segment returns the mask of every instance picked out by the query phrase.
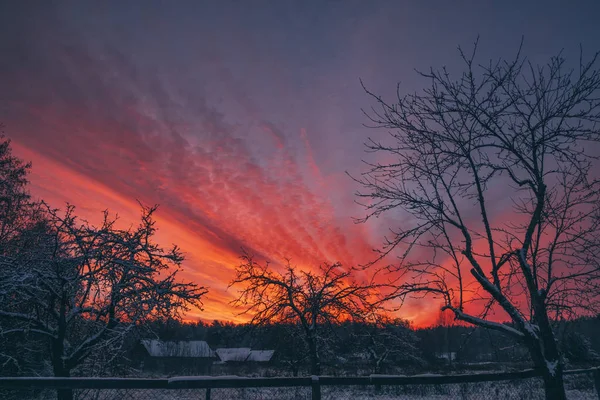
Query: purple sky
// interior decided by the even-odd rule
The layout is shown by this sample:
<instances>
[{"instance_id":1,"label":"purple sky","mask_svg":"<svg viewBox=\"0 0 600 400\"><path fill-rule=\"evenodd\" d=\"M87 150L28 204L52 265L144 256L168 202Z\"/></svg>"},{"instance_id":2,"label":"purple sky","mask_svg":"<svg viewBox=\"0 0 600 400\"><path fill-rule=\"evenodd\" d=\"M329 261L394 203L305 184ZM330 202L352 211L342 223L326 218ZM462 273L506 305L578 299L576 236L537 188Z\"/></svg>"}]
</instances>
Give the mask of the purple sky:
<instances>
[{"instance_id":1,"label":"purple sky","mask_svg":"<svg viewBox=\"0 0 600 400\"><path fill-rule=\"evenodd\" d=\"M356 185L344 174L360 172L364 139L386 133L365 128L361 108L372 104L359 85L359 77L373 91L391 99L399 80L404 91L415 91L428 84L412 70L446 66L453 72L460 66L456 46L469 47L480 34L480 60L512 56L525 35L524 53L534 62L543 62L564 48L566 57L576 58L580 43L588 54L600 49L600 2L583 0L572 7L561 1L523 2L282 1L62 1L0 1L0 119L19 156L33 161L32 192L59 207L68 201L78 206L81 215L90 218L106 207L128 220L138 215L135 200L160 204L161 241L179 243L188 254L187 276L211 287L204 312L191 313L195 317L237 320L228 302L236 293L226 289L242 246L276 261L286 257L307 268L324 261L341 261L349 265L368 261L387 228L399 222L391 217L356 226L349 217L361 217L365 212L353 204ZM417 324L425 324L437 311L436 305L413 301L401 313Z\"/></svg>"}]
</instances>

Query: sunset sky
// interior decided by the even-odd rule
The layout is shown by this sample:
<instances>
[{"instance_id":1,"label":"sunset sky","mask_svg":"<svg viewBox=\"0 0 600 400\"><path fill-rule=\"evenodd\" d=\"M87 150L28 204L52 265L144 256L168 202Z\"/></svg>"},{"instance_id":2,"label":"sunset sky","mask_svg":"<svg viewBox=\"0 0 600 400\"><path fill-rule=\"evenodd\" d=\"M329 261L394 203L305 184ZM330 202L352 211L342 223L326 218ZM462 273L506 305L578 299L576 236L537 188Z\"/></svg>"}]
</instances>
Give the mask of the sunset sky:
<instances>
[{"instance_id":1,"label":"sunset sky","mask_svg":"<svg viewBox=\"0 0 600 400\"><path fill-rule=\"evenodd\" d=\"M69 202L77 206L78 214L93 221L106 207L126 221L134 221L140 213L136 199L146 204L159 204L158 221L160 243L180 245L187 255L184 276L210 288L203 311L192 311L190 318L242 321L229 304L237 292L227 288L242 248L277 262L289 257L293 263L308 269L326 261L354 265L370 261L386 230L402 221L390 215L365 224L355 224L351 218L364 216L364 210L354 203L357 186L345 173L360 173L362 159L375 160L374 155L364 154L363 141L386 133L362 127L366 120L360 110L372 104L360 87L359 78L374 92L391 99L399 80L408 93L427 85L413 70L446 65L452 70L459 65L456 46L470 46L479 34L481 59L512 56L525 35L524 53L534 62L543 62L564 48L566 57L578 55L580 43L588 54L600 49L600 1L582 1L571 7L561 1L534 2L428 2L331 0L327 1L0 1L0 120L19 157L32 161L31 193L58 208ZM413 300L400 313L420 327L437 317L438 303Z\"/></svg>"}]
</instances>

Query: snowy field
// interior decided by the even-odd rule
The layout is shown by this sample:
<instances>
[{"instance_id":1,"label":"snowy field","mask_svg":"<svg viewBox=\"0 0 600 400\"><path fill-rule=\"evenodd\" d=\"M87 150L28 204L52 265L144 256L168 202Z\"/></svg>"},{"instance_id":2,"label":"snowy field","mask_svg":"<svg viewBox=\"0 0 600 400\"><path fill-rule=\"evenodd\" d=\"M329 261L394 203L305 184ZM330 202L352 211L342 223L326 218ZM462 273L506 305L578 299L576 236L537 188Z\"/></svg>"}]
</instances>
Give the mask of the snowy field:
<instances>
[{"instance_id":1,"label":"snowy field","mask_svg":"<svg viewBox=\"0 0 600 400\"><path fill-rule=\"evenodd\" d=\"M356 400L370 399L385 400L397 399L414 400L448 400L452 399L471 400L483 399L498 400L543 400L544 396L542 381L538 378L521 380L462 384L383 386L379 388L372 386L322 386L321 391L323 400L347 399ZM206 398L206 391L202 389L134 389L125 390L105 389L103 390L74 390L74 400L197 400ZM235 400L239 399L258 400L311 400L311 387L285 387L276 388L211 389L211 400ZM598 397L590 375L572 375L565 377L568 399L577 400L597 400ZM0 390L0 398L8 400L17 399L45 400L56 399L56 391L46 390L34 392L30 390L22 391L12 391Z\"/></svg>"},{"instance_id":2,"label":"snowy field","mask_svg":"<svg viewBox=\"0 0 600 400\"><path fill-rule=\"evenodd\" d=\"M427 388L415 388L411 390L384 387L377 391L372 388L346 387L322 387L322 400L344 399L359 400L373 399L382 400L400 399L411 400L489 399L498 400L530 400L545 399L542 389L534 389L527 386L512 385L504 387L487 387L483 386L476 388ZM206 393L204 389L184 390L79 390L74 393L74 400L197 400L206 398ZM211 389L211 399L216 400L254 399L275 400L311 400L311 388L249 388L245 389ZM1 393L3 400L20 399L43 400L56 399L56 394L51 390L43 393ZM593 388L581 390L573 389L567 391L567 398L574 400L597 400L598 396Z\"/></svg>"}]
</instances>

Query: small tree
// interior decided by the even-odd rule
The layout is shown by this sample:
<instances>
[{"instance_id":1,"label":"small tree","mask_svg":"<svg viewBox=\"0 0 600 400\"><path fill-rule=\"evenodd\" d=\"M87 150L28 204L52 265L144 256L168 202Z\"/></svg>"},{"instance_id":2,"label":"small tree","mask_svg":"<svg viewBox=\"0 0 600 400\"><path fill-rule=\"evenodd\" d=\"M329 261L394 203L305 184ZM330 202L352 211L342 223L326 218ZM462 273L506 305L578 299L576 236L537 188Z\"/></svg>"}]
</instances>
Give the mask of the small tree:
<instances>
[{"instance_id":1,"label":"small tree","mask_svg":"<svg viewBox=\"0 0 600 400\"><path fill-rule=\"evenodd\" d=\"M242 257L242 262L236 269L236 276L229 286L236 285L242 286L239 297L232 302L233 305L244 307L242 314L252 314L251 324L262 325L276 323L299 326L308 349L311 363L311 374L319 375L321 371L320 347L323 337L321 330L332 324L345 320L361 320L367 317L370 307L367 302L370 295L369 285L359 285L351 279L353 269L345 269L338 263L321 265L316 272L299 270L288 262L282 273L275 272L268 263L261 264L255 261L251 255L245 253Z\"/></svg>"},{"instance_id":2,"label":"small tree","mask_svg":"<svg viewBox=\"0 0 600 400\"><path fill-rule=\"evenodd\" d=\"M368 218L396 209L406 213L401 227L395 228L382 249L382 257L397 248L400 262L389 268L399 274L389 298L402 299L414 295L433 295L443 300L443 308L452 311L458 320L502 332L525 344L535 365L543 374L547 399L564 399L563 366L551 324L558 315L575 316L597 310L600 291L600 181L593 174L600 137L600 71L596 68L598 55L573 70L565 70L565 61L562 56L552 57L546 66L536 66L526 61L519 52L513 61L500 60L482 65L475 63L475 50L468 56L459 49L466 71L455 80L445 68L419 74L431 83L422 93L400 95L393 105L368 92L380 107L368 115L375 126L390 129L390 140L369 140L368 150L387 155L384 163L369 163L369 169L358 180L366 190L358 196L367 199ZM510 325L494 322L489 317L489 309L502 309L510 319ZM469 312L466 302L482 300L481 314ZM511 198L513 203L500 212L500 198Z\"/></svg>"},{"instance_id":3,"label":"small tree","mask_svg":"<svg viewBox=\"0 0 600 400\"><path fill-rule=\"evenodd\" d=\"M405 366L421 366L424 362L420 356L418 348L416 346L418 340L407 321L387 317L379 315L374 322L366 323L358 323L351 326L355 351L361 352L368 360L374 374L380 374L386 372L385 369L387 365L399 365L399 360Z\"/></svg>"},{"instance_id":4,"label":"small tree","mask_svg":"<svg viewBox=\"0 0 600 400\"><path fill-rule=\"evenodd\" d=\"M0 316L12 323L7 326L0 326L1 335L32 333L48 343L50 359L55 376L67 377L93 353L113 349L134 326L155 319L180 317L181 312L191 306L201 307L201 298L207 292L205 288L196 284L179 282L176 277L183 258L177 246L167 251L152 241L156 230L153 214L156 209L143 207L140 225L120 230L115 225L116 220L105 212L103 222L97 227L84 221L80 223L74 215L74 208L69 206L63 215L47 206L44 218L34 227L21 232L13 241L10 254L3 256L0 274ZM71 391L63 390L58 392L61 399L71 399Z\"/></svg>"}]
</instances>

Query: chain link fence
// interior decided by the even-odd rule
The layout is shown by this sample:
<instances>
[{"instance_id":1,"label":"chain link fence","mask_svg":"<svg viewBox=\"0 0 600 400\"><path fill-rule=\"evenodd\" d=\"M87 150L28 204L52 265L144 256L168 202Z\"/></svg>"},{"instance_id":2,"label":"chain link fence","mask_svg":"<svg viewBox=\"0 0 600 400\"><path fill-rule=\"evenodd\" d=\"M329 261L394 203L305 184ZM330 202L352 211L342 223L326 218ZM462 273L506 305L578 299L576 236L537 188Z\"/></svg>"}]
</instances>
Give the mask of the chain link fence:
<instances>
[{"instance_id":1,"label":"chain link fence","mask_svg":"<svg viewBox=\"0 0 600 400\"><path fill-rule=\"evenodd\" d=\"M438 384L368 386L360 387L346 387L330 386L322 388L322 399L329 400L345 398L354 400L371 399L403 399L407 400L420 399L459 399L463 400L480 399L532 400L543 399L543 386L538 378L531 378L521 381L480 382L474 383L447 384L439 385ZM539 390L541 396L536 396Z\"/></svg>"},{"instance_id":2,"label":"chain link fence","mask_svg":"<svg viewBox=\"0 0 600 400\"><path fill-rule=\"evenodd\" d=\"M28 378L0 378L0 398L8 400L18 399L43 400L57 399L58 388L72 387L73 400L233 400L241 399L256 400L323 400L346 399L355 400L370 399L439 400L452 399L469 400L473 399L492 400L540 400L545 398L543 380L530 370L519 373L489 374L450 376L418 376L412 377L390 376L380 376L344 378L324 377L286 378L197 377L148 380L150 388L144 388L145 380L123 379L102 382L102 378L80 379L74 378L71 387L67 384L71 380L65 379L59 384L51 378L44 380ZM580 371L567 371L564 377L568 400L600 400L600 369ZM117 388L112 386L125 386Z\"/></svg>"},{"instance_id":3,"label":"chain link fence","mask_svg":"<svg viewBox=\"0 0 600 400\"><path fill-rule=\"evenodd\" d=\"M266 388L223 388L201 389L73 389L73 400L203 400L207 399L222 400L236 400L240 399L257 400L312 400L312 391L310 387L283 387L277 388L270 387ZM0 399L7 400L57 400L57 389L44 389L40 390L30 389L0 389Z\"/></svg>"},{"instance_id":4,"label":"chain link fence","mask_svg":"<svg viewBox=\"0 0 600 400\"><path fill-rule=\"evenodd\" d=\"M487 382L473 382L446 384L392 385L338 386L325 386L321 388L322 400L347 399L357 400L370 399L378 399L383 400L392 399L415 400L445 399L476 400L545 400L545 395L543 381L540 377L523 379ZM568 399L579 400L599 400L599 396L596 392L591 374L565 376L565 383Z\"/></svg>"},{"instance_id":5,"label":"chain link fence","mask_svg":"<svg viewBox=\"0 0 600 400\"><path fill-rule=\"evenodd\" d=\"M493 381L435 384L372 385L344 386L328 385L321 388L321 400L348 399L356 400L371 399L378 399L383 400L392 399L415 400L445 399L476 400L544 400L545 396L543 380L539 377L529 377L531 378ZM593 373L565 374L564 379L568 399L579 400L600 400L600 393L596 390Z\"/></svg>"}]
</instances>

